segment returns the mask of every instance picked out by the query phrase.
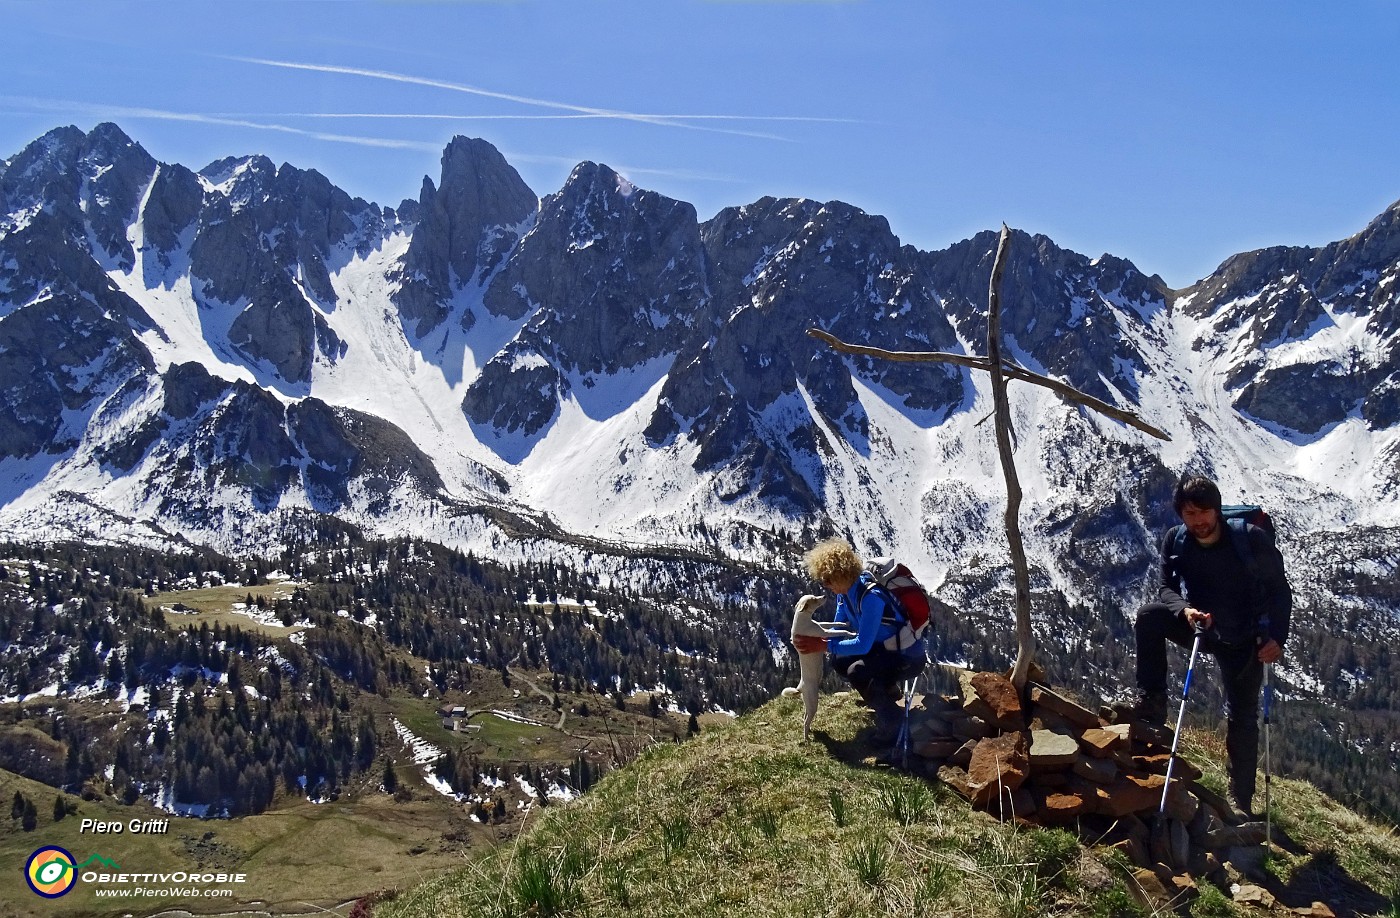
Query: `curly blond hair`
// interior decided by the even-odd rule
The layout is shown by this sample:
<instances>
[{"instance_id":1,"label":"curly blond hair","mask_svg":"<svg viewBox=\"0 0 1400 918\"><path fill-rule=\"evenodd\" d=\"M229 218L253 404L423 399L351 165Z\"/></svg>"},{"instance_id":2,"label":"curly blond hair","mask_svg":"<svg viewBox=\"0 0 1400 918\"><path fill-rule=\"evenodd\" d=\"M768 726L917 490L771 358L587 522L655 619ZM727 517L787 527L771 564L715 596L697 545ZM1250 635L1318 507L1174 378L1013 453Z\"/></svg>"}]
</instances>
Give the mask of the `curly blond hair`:
<instances>
[{"instance_id":1,"label":"curly blond hair","mask_svg":"<svg viewBox=\"0 0 1400 918\"><path fill-rule=\"evenodd\" d=\"M804 561L809 575L822 584L833 581L856 580L862 571L862 561L848 541L840 538L831 538L819 543L804 555Z\"/></svg>"}]
</instances>

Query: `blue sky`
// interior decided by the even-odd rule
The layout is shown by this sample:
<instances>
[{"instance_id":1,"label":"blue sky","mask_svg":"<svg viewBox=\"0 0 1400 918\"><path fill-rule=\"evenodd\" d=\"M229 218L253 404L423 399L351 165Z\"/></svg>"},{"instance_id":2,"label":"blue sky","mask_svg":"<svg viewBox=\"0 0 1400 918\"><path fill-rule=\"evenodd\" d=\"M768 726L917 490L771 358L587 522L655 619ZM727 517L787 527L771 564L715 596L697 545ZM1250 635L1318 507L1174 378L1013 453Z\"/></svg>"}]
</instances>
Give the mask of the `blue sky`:
<instances>
[{"instance_id":1,"label":"blue sky","mask_svg":"<svg viewBox=\"0 0 1400 918\"><path fill-rule=\"evenodd\" d=\"M701 219L765 195L839 199L885 217L904 242L932 251L1004 222L1088 255L1111 252L1181 288L1204 276L1232 253L1270 245L1317 245L1351 236L1400 196L1400 2L1055 2L645 0L477 2L116 2L0 0L5 52L0 57L0 157L8 157L54 126L115 121L158 159L197 169L223 156L255 153L320 172L352 194L389 206L416 195L424 175L438 178L440 152L454 134L484 137L502 150L538 195L554 193L582 159L606 163L644 187L694 204Z\"/></svg>"}]
</instances>

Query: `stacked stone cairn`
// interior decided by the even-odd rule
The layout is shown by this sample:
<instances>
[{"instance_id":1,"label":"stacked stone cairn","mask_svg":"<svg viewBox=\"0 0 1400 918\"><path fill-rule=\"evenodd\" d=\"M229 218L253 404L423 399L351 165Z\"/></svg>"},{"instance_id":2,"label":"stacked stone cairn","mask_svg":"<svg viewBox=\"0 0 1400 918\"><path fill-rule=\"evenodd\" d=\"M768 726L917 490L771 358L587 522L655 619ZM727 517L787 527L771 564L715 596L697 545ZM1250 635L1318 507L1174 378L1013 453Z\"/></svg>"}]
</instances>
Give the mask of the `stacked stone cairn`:
<instances>
[{"instance_id":1,"label":"stacked stone cairn","mask_svg":"<svg viewBox=\"0 0 1400 918\"><path fill-rule=\"evenodd\" d=\"M1230 891L1242 888L1263 866L1264 822L1239 822L1228 802L1201 784L1201 771L1177 754L1164 814L1158 815L1170 757L1171 731L1135 723L1115 723L1043 685L1031 682L1028 709L1010 681L1001 673L960 673L961 696L915 695L910 708L911 771L945 783L977 808L1004 819L1074 830L1085 844L1117 850L1133 865L1140 890L1157 903L1179 905L1195 898L1199 877Z\"/></svg>"}]
</instances>

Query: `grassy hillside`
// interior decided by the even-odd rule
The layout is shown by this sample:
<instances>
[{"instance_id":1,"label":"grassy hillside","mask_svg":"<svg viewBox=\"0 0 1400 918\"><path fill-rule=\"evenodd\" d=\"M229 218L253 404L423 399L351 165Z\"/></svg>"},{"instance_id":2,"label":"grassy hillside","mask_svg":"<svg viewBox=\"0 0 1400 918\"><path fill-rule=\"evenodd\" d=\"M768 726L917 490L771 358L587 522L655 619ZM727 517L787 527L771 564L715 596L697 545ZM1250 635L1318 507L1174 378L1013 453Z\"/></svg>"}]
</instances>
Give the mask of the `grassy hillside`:
<instances>
[{"instance_id":1,"label":"grassy hillside","mask_svg":"<svg viewBox=\"0 0 1400 918\"><path fill-rule=\"evenodd\" d=\"M410 801L368 791L328 806L290 800L262 814L234 820L206 820L168 816L143 801L128 807L109 800L84 800L66 795L77 811L55 822L52 811L56 789L0 770L0 791L7 803L17 791L34 800L40 812L35 830L22 831L19 821L6 821L0 829L0 859L10 877L0 885L0 915L27 918L50 916L150 915L171 907L202 914L243 910L256 903L279 914L315 911L344 902L383 886L414 882L460 863L485 832L448 807L443 798L418 784L411 770L403 770L415 793ZM241 872L248 878L236 888L218 883L211 887L235 889L228 899L201 899L179 894L120 901L99 898L90 884L81 883L60 899L48 901L30 892L20 875L27 859L37 848L61 846L81 862L95 856L130 873ZM97 834L81 831L84 818L128 826L132 819L170 819L166 831L155 834ZM152 882L139 885L149 890L168 890L177 884Z\"/></svg>"},{"instance_id":2,"label":"grassy hillside","mask_svg":"<svg viewBox=\"0 0 1400 918\"><path fill-rule=\"evenodd\" d=\"M713 916L1136 915L1168 913L1145 895L1129 866L1106 852L1085 848L1072 832L1003 823L977 812L949 790L883 767L859 740L866 718L849 696L825 697L813 742L802 743L798 701L780 698L726 726L715 726L683 744L656 746L627 768L611 774L583 799L542 812L516 842L444 877L386 896L374 906L374 918L444 918L490 916ZM1394 828L1371 824L1301 783L1275 779L1272 793L1276 844L1257 878L1276 903L1264 909L1233 904L1230 893L1200 882L1200 895L1182 911L1200 916L1289 913L1324 901L1335 915L1400 915L1400 845ZM1224 781L1215 736L1195 735L1189 744L1209 783Z\"/></svg>"}]
</instances>

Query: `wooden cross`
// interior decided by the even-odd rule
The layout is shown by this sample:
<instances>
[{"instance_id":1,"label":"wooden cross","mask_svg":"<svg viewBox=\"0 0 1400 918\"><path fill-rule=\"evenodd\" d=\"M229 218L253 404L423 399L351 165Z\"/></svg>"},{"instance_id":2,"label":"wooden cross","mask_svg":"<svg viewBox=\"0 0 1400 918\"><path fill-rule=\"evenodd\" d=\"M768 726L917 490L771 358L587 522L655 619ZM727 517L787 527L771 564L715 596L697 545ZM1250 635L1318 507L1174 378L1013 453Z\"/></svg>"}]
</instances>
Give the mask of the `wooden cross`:
<instances>
[{"instance_id":1,"label":"wooden cross","mask_svg":"<svg viewBox=\"0 0 1400 918\"><path fill-rule=\"evenodd\" d=\"M1069 400L1163 440L1171 440L1167 434L1143 421L1137 414L1116 407L1086 394L1063 382L1033 373L1004 358L1001 351L1000 285L1011 234L1009 228L1003 223L995 255L989 287L988 328L988 356L984 358L937 352L898 352L846 343L822 330L810 328L806 334L825 342L837 351L896 361L949 363L989 372L992 384L996 441L1007 490L1005 522L1015 581L1015 612L1018 652L1010 679L1018 690L1024 690L1036 654L1030 614L1029 574L1019 523L1019 511L1022 495L1014 461L1009 404L1006 391L1006 379L1016 379L1042 386Z\"/></svg>"}]
</instances>

